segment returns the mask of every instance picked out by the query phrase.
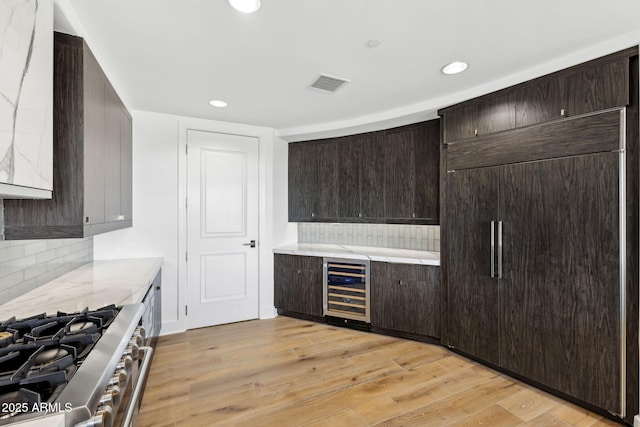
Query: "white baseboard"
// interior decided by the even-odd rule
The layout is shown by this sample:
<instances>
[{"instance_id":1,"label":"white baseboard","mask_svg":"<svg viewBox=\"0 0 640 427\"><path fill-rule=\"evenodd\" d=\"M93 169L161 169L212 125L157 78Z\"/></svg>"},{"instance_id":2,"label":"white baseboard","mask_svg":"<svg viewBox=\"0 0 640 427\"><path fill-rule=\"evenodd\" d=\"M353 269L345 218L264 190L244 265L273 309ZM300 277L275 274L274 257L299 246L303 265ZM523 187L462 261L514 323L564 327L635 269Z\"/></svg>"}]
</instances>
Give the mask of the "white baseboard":
<instances>
[{"instance_id":1,"label":"white baseboard","mask_svg":"<svg viewBox=\"0 0 640 427\"><path fill-rule=\"evenodd\" d=\"M177 321L167 321L162 323L162 326L160 332L160 336L169 335L178 333L185 332L185 329L181 322Z\"/></svg>"},{"instance_id":2,"label":"white baseboard","mask_svg":"<svg viewBox=\"0 0 640 427\"><path fill-rule=\"evenodd\" d=\"M636 415L634 418L634 427L640 427L640 415Z\"/></svg>"}]
</instances>

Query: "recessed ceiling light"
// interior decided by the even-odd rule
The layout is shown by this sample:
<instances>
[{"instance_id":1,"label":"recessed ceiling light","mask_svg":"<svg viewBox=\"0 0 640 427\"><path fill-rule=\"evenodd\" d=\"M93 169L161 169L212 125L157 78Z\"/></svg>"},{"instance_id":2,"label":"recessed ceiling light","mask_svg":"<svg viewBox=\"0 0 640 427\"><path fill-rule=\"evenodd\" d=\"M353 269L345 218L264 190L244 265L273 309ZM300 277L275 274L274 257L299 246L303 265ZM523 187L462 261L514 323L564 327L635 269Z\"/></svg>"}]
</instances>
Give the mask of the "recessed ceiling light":
<instances>
[{"instance_id":1,"label":"recessed ceiling light","mask_svg":"<svg viewBox=\"0 0 640 427\"><path fill-rule=\"evenodd\" d=\"M228 104L225 102L221 100L212 100L208 103L213 106L215 107L222 108L227 107Z\"/></svg>"},{"instance_id":2,"label":"recessed ceiling light","mask_svg":"<svg viewBox=\"0 0 640 427\"><path fill-rule=\"evenodd\" d=\"M371 39L367 42L367 46L371 48L374 48L380 46L381 42L381 40L377 39Z\"/></svg>"},{"instance_id":3,"label":"recessed ceiling light","mask_svg":"<svg viewBox=\"0 0 640 427\"><path fill-rule=\"evenodd\" d=\"M456 74L462 72L467 69L468 65L468 63L455 61L443 67L442 72L445 74L451 75L452 74Z\"/></svg>"},{"instance_id":4,"label":"recessed ceiling light","mask_svg":"<svg viewBox=\"0 0 640 427\"><path fill-rule=\"evenodd\" d=\"M244 13L252 13L257 11L261 6L261 0L228 0L231 6L237 10Z\"/></svg>"}]
</instances>

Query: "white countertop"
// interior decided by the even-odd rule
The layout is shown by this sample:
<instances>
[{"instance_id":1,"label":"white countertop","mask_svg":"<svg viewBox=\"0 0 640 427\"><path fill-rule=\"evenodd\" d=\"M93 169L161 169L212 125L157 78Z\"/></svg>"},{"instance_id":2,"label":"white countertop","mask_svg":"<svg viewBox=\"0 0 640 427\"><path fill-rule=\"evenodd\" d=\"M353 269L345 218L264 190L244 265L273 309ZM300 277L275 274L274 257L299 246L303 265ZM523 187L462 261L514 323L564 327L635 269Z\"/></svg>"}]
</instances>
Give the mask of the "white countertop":
<instances>
[{"instance_id":1,"label":"white countertop","mask_svg":"<svg viewBox=\"0 0 640 427\"><path fill-rule=\"evenodd\" d=\"M58 310L66 312L74 312L82 310L87 307L94 309L111 304L120 305L136 303L140 303L146 291L163 264L163 258L143 258L138 259L104 260L91 262L0 306L0 320L5 320L13 316L21 318L43 313L55 314Z\"/></svg>"},{"instance_id":2,"label":"white countertop","mask_svg":"<svg viewBox=\"0 0 640 427\"><path fill-rule=\"evenodd\" d=\"M385 262L440 266L440 252L412 250L377 247L352 246L329 244L301 243L287 245L278 247L273 249L274 253L294 255L325 257L344 258Z\"/></svg>"}]
</instances>

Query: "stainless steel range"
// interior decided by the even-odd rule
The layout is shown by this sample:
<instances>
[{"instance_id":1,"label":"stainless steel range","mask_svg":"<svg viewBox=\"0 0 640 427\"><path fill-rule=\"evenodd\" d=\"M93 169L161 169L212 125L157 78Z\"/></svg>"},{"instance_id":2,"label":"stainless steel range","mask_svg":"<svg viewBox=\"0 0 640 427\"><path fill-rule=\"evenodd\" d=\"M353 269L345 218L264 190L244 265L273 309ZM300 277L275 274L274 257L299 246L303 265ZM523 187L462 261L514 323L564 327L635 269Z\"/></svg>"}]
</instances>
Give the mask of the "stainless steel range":
<instances>
[{"instance_id":1,"label":"stainless steel range","mask_svg":"<svg viewBox=\"0 0 640 427\"><path fill-rule=\"evenodd\" d=\"M138 402L154 349L145 345L145 330L140 326L145 306L140 303L121 307L109 306L96 310L77 313L58 313L54 316L40 315L25 319L13 319L0 323L0 426L59 413L65 413L65 426L87 427L92 426L130 426L137 411Z\"/></svg>"}]
</instances>

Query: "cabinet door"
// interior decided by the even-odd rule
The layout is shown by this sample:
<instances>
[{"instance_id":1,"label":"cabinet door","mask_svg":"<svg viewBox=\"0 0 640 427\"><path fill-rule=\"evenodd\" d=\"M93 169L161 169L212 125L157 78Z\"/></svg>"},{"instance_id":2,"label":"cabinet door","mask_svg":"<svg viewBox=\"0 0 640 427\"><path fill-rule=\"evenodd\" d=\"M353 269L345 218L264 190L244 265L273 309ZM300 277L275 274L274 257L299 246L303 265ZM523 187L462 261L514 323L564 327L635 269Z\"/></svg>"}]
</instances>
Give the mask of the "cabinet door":
<instances>
[{"instance_id":1,"label":"cabinet door","mask_svg":"<svg viewBox=\"0 0 640 427\"><path fill-rule=\"evenodd\" d=\"M504 222L504 278L501 284L501 366L614 413L620 413L620 346L619 199L619 153L606 153L501 167L501 198L500 217ZM461 255L451 248L454 257Z\"/></svg>"},{"instance_id":2,"label":"cabinet door","mask_svg":"<svg viewBox=\"0 0 640 427\"><path fill-rule=\"evenodd\" d=\"M439 189L440 167L440 123L438 119L437 121L431 121L428 125L422 126L416 130L414 165L415 177L414 198L414 211L416 218L426 219L438 224L439 214Z\"/></svg>"},{"instance_id":3,"label":"cabinet door","mask_svg":"<svg viewBox=\"0 0 640 427\"><path fill-rule=\"evenodd\" d=\"M497 218L498 177L496 168L485 168L459 171L447 174L447 192L456 196L447 198L447 224L448 248L447 252L448 278L448 317L447 344L494 364L499 363L499 297L498 280L491 278L492 265L491 260L491 222Z\"/></svg>"},{"instance_id":4,"label":"cabinet door","mask_svg":"<svg viewBox=\"0 0 640 427\"><path fill-rule=\"evenodd\" d=\"M483 135L514 128L515 126L515 113L514 96L515 92L512 88L494 95L482 98L478 103L476 111L475 127L478 135Z\"/></svg>"},{"instance_id":5,"label":"cabinet door","mask_svg":"<svg viewBox=\"0 0 640 427\"><path fill-rule=\"evenodd\" d=\"M105 181L104 188L105 214L105 222L116 222L121 214L121 132L120 125L121 121L120 102L118 97L110 84L105 83L105 156L103 160L105 163Z\"/></svg>"},{"instance_id":6,"label":"cabinet door","mask_svg":"<svg viewBox=\"0 0 640 427\"><path fill-rule=\"evenodd\" d=\"M566 114L575 115L628 105L629 101L629 58L623 58L613 62L602 64L595 64L589 67L581 68L565 77L565 103Z\"/></svg>"},{"instance_id":7,"label":"cabinet door","mask_svg":"<svg viewBox=\"0 0 640 427\"><path fill-rule=\"evenodd\" d=\"M475 117L477 113L478 104L474 102L465 104L455 109L446 112L443 117L444 123L444 142L447 143L469 138L474 137L476 128L475 121Z\"/></svg>"},{"instance_id":8,"label":"cabinet door","mask_svg":"<svg viewBox=\"0 0 640 427\"><path fill-rule=\"evenodd\" d=\"M439 267L429 266L373 262L371 266L371 318L372 326L408 333L436 337L440 337L440 318Z\"/></svg>"},{"instance_id":9,"label":"cabinet door","mask_svg":"<svg viewBox=\"0 0 640 427\"><path fill-rule=\"evenodd\" d=\"M402 219L415 217L414 206L415 184L415 130L387 131L385 141L385 182L384 186L385 202L385 217L391 219Z\"/></svg>"},{"instance_id":10,"label":"cabinet door","mask_svg":"<svg viewBox=\"0 0 640 427\"><path fill-rule=\"evenodd\" d=\"M317 167L317 161L312 158L313 154L308 145L300 143L290 143L288 147L288 183L289 221L309 221L311 217L314 196L313 189Z\"/></svg>"},{"instance_id":11,"label":"cabinet door","mask_svg":"<svg viewBox=\"0 0 640 427\"><path fill-rule=\"evenodd\" d=\"M121 200L120 205L121 211L120 213L125 221L132 221L132 120L123 108L120 108L120 123L121 161L120 159L121 166L120 170L121 174L121 178L120 182L121 186L120 194Z\"/></svg>"},{"instance_id":12,"label":"cabinet door","mask_svg":"<svg viewBox=\"0 0 640 427\"><path fill-rule=\"evenodd\" d=\"M561 118L561 111L563 108L563 78L555 76L537 80L533 83L525 85L516 94L515 108L516 116L516 127L521 127L540 123Z\"/></svg>"},{"instance_id":13,"label":"cabinet door","mask_svg":"<svg viewBox=\"0 0 640 427\"><path fill-rule=\"evenodd\" d=\"M338 145L333 139L329 141L312 145L310 153L317 165L313 186L315 198L312 213L313 220L337 221L338 195Z\"/></svg>"},{"instance_id":14,"label":"cabinet door","mask_svg":"<svg viewBox=\"0 0 640 427\"><path fill-rule=\"evenodd\" d=\"M360 196L361 192L360 187L362 168L362 150L363 142L361 138L353 137L347 137L335 140L337 152L339 176L337 184L337 215L339 219L353 222L362 216L360 205Z\"/></svg>"},{"instance_id":15,"label":"cabinet door","mask_svg":"<svg viewBox=\"0 0 640 427\"><path fill-rule=\"evenodd\" d=\"M321 317L323 313L323 301L322 258L292 255L274 254L274 305L279 309L292 312Z\"/></svg>"},{"instance_id":16,"label":"cabinet door","mask_svg":"<svg viewBox=\"0 0 640 427\"><path fill-rule=\"evenodd\" d=\"M385 155L385 141L384 132L377 132L358 138L361 142L362 151L360 182L361 195L360 198L360 210L364 219L383 219L385 216L384 203L385 191L384 187Z\"/></svg>"},{"instance_id":17,"label":"cabinet door","mask_svg":"<svg viewBox=\"0 0 640 427\"><path fill-rule=\"evenodd\" d=\"M83 76L84 84L84 116L83 120L84 130L84 224L101 224L105 222L105 199L104 195L105 175L105 77L96 60L86 45L83 51L84 59Z\"/></svg>"}]
</instances>

